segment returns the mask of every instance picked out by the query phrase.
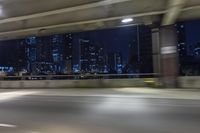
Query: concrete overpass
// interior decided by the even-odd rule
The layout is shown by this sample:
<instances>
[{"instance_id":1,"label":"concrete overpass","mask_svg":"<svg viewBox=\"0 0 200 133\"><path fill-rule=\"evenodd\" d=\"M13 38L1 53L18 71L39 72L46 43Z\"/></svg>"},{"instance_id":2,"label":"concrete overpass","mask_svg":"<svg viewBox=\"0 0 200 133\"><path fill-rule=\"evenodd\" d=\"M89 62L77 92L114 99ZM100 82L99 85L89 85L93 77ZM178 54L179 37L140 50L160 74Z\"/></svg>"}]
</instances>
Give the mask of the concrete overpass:
<instances>
[{"instance_id":1,"label":"concrete overpass","mask_svg":"<svg viewBox=\"0 0 200 133\"><path fill-rule=\"evenodd\" d=\"M32 0L0 0L0 40L4 40L21 38L29 36L41 36L59 33L75 32L116 27L120 27L143 24L152 26L152 33L155 73L161 73L164 77L164 84L171 86L175 86L178 69L177 65L176 38L175 30L173 24L178 21L182 21L196 19L200 18L200 0L76 0L72 1L66 0L38 0L40 1ZM134 18L133 22L126 24L122 24L121 20L129 17Z\"/></svg>"},{"instance_id":2,"label":"concrete overpass","mask_svg":"<svg viewBox=\"0 0 200 133\"><path fill-rule=\"evenodd\" d=\"M25 37L26 36L38 36L51 34L58 33L62 33L106 28L123 26L120 20L127 17L134 17L134 22L127 24L130 25L141 24L150 25L154 24L169 25L179 21L195 19L200 17L199 11L200 11L200 0L76 0L72 1L66 0L42 0L38 1L32 0L0 0L0 38L1 40Z\"/></svg>"}]
</instances>

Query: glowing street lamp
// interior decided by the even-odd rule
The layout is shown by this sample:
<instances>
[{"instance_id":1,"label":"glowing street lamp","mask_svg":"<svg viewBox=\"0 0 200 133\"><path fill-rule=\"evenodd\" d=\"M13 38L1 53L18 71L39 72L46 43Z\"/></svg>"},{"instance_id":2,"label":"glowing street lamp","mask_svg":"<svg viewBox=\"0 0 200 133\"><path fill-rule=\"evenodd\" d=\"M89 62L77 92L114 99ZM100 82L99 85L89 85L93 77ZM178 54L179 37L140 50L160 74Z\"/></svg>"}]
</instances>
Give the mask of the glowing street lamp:
<instances>
[{"instance_id":1,"label":"glowing street lamp","mask_svg":"<svg viewBox=\"0 0 200 133\"><path fill-rule=\"evenodd\" d=\"M121 21L123 23L129 23L133 21L133 18L126 18Z\"/></svg>"}]
</instances>

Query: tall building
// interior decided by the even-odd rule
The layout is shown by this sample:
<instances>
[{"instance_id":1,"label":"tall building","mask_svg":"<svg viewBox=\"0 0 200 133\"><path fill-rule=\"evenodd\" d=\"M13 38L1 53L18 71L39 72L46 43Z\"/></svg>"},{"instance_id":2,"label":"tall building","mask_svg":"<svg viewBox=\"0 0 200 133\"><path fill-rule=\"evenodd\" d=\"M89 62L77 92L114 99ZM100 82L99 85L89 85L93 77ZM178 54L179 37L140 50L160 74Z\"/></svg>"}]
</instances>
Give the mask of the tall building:
<instances>
[{"instance_id":1,"label":"tall building","mask_svg":"<svg viewBox=\"0 0 200 133\"><path fill-rule=\"evenodd\" d=\"M26 38L25 41L25 50L27 61L27 70L30 74L33 70L33 65L37 60L37 41L36 37L28 37L30 38Z\"/></svg>"},{"instance_id":2,"label":"tall building","mask_svg":"<svg viewBox=\"0 0 200 133\"><path fill-rule=\"evenodd\" d=\"M90 68L92 67L92 64L90 64L90 59L92 55L93 57L93 54L91 54L91 50L95 49L91 46L90 41L90 40L79 39L80 51L80 64L79 62L80 66L81 72L87 73L85 72L90 72Z\"/></svg>"},{"instance_id":3,"label":"tall building","mask_svg":"<svg viewBox=\"0 0 200 133\"><path fill-rule=\"evenodd\" d=\"M123 69L122 62L122 55L120 53L116 52L116 53L109 54L108 59L109 73L116 73L121 74Z\"/></svg>"},{"instance_id":4,"label":"tall building","mask_svg":"<svg viewBox=\"0 0 200 133\"><path fill-rule=\"evenodd\" d=\"M108 65L106 59L106 57L107 59L106 54L103 47L101 46L96 46L97 48L96 52L98 53L96 53L97 57L97 65L98 73L108 73Z\"/></svg>"},{"instance_id":5,"label":"tall building","mask_svg":"<svg viewBox=\"0 0 200 133\"><path fill-rule=\"evenodd\" d=\"M72 41L73 39L71 34L67 34L65 35L57 35L41 37L32 37L26 38L24 42L26 47L25 50L26 55L27 59L27 71L33 74L43 74L58 73L56 74L63 73L68 73L72 72Z\"/></svg>"},{"instance_id":6,"label":"tall building","mask_svg":"<svg viewBox=\"0 0 200 133\"><path fill-rule=\"evenodd\" d=\"M26 63L27 65L26 58L27 60L25 51L26 49L26 44L24 40L15 40L15 42L17 46L15 57L14 61L12 61L14 65L13 66L16 72L22 71L22 70L26 69Z\"/></svg>"},{"instance_id":7,"label":"tall building","mask_svg":"<svg viewBox=\"0 0 200 133\"><path fill-rule=\"evenodd\" d=\"M140 53L139 38L137 30L138 32L138 27L137 29L133 34L132 40L129 45L129 51L130 49L129 53L128 62L125 67L123 71L126 73L137 73L139 71L139 67Z\"/></svg>"},{"instance_id":8,"label":"tall building","mask_svg":"<svg viewBox=\"0 0 200 133\"><path fill-rule=\"evenodd\" d=\"M30 73L35 74L33 75L40 74L47 74L52 73L52 63L51 52L50 41L48 37L37 37L39 38L34 37L30 37L25 39L26 46L25 51L27 59L27 71Z\"/></svg>"},{"instance_id":9,"label":"tall building","mask_svg":"<svg viewBox=\"0 0 200 133\"><path fill-rule=\"evenodd\" d=\"M37 62L45 62L49 63L52 62L51 52L52 48L51 49L50 41L49 37L44 36L46 37L41 37L37 38Z\"/></svg>"},{"instance_id":10,"label":"tall building","mask_svg":"<svg viewBox=\"0 0 200 133\"><path fill-rule=\"evenodd\" d=\"M136 32L134 33L133 40L129 46L130 50L130 54L129 61L126 67L124 68L126 69L125 72L130 73L152 73L153 71L153 67L152 50L152 46L151 29L147 26L143 26L143 25L141 26L137 26L136 28Z\"/></svg>"},{"instance_id":11,"label":"tall building","mask_svg":"<svg viewBox=\"0 0 200 133\"><path fill-rule=\"evenodd\" d=\"M180 58L188 56L187 55L187 50L186 41L185 28L185 24L183 23L178 23L176 24L175 24L177 35L177 39L178 37L177 42L177 46Z\"/></svg>"},{"instance_id":12,"label":"tall building","mask_svg":"<svg viewBox=\"0 0 200 133\"><path fill-rule=\"evenodd\" d=\"M89 45L88 54L89 59L88 57L89 68L89 72L97 72L98 70L98 63L97 65L98 61L97 58L98 56L97 49L98 48L93 45Z\"/></svg>"},{"instance_id":13,"label":"tall building","mask_svg":"<svg viewBox=\"0 0 200 133\"><path fill-rule=\"evenodd\" d=\"M63 69L64 65L63 64L64 59L63 58L63 36L61 35L55 35L51 36L52 54L53 62L53 67L54 73L61 73Z\"/></svg>"},{"instance_id":14,"label":"tall building","mask_svg":"<svg viewBox=\"0 0 200 133\"><path fill-rule=\"evenodd\" d=\"M73 53L73 35L71 34L66 34L64 38L64 49L63 53L64 51L63 55L65 60L66 69L64 70L68 73L72 73L73 69L72 71L73 67L73 55L72 57Z\"/></svg>"},{"instance_id":15,"label":"tall building","mask_svg":"<svg viewBox=\"0 0 200 133\"><path fill-rule=\"evenodd\" d=\"M140 26L136 27L138 28L138 35L139 51L139 72L142 73L152 73L153 71L153 58L152 41L151 27L150 29L148 26Z\"/></svg>"},{"instance_id":16,"label":"tall building","mask_svg":"<svg viewBox=\"0 0 200 133\"><path fill-rule=\"evenodd\" d=\"M195 45L194 52L195 57L200 58L200 42L199 42Z\"/></svg>"},{"instance_id":17,"label":"tall building","mask_svg":"<svg viewBox=\"0 0 200 133\"><path fill-rule=\"evenodd\" d=\"M33 73L40 74L51 74L53 70L52 67L53 64L52 63L51 51L50 40L48 36L44 36L46 37L41 37L37 38L37 60L34 64L34 71L32 71Z\"/></svg>"},{"instance_id":18,"label":"tall building","mask_svg":"<svg viewBox=\"0 0 200 133\"><path fill-rule=\"evenodd\" d=\"M73 39L72 34L65 34L63 35L56 35L52 36L51 40L52 48L52 54L54 66L54 69L55 73L70 73L72 72L73 62L72 56L73 44L72 45Z\"/></svg>"},{"instance_id":19,"label":"tall building","mask_svg":"<svg viewBox=\"0 0 200 133\"><path fill-rule=\"evenodd\" d=\"M192 64L192 60L190 59L193 55L193 53L189 52L187 52L188 48L187 49L186 38L185 23L181 22L176 24L175 23L177 38L177 48L179 55L179 65L180 75L185 75L186 71L188 71L185 66L189 66L186 64ZM190 49L194 49L192 48L190 47ZM190 60L191 62L187 62ZM194 45L189 45L192 46ZM187 54L188 53L190 54Z\"/></svg>"},{"instance_id":20,"label":"tall building","mask_svg":"<svg viewBox=\"0 0 200 133\"><path fill-rule=\"evenodd\" d=\"M108 70L107 69L105 57L105 55L103 47L99 45L95 45L91 44L90 40L79 39L80 47L80 61L81 71L85 73L89 72L90 73L104 73Z\"/></svg>"}]
</instances>

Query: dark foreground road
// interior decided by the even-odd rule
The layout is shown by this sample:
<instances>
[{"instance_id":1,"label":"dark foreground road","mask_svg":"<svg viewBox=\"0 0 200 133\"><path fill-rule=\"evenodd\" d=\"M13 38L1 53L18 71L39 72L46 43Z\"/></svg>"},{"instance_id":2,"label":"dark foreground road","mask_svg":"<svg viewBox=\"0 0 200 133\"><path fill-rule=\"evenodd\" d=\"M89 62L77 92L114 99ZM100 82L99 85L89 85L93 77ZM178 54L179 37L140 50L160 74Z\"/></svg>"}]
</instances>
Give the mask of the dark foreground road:
<instances>
[{"instance_id":1,"label":"dark foreground road","mask_svg":"<svg viewBox=\"0 0 200 133\"><path fill-rule=\"evenodd\" d=\"M147 96L140 93L141 97L137 97L139 94L132 95L114 96L107 95L95 96L90 95L88 96L56 96L37 94L22 95L8 92L10 93L1 94L0 103L0 133L200 133L200 100L194 100L173 99L163 98L144 98Z\"/></svg>"}]
</instances>

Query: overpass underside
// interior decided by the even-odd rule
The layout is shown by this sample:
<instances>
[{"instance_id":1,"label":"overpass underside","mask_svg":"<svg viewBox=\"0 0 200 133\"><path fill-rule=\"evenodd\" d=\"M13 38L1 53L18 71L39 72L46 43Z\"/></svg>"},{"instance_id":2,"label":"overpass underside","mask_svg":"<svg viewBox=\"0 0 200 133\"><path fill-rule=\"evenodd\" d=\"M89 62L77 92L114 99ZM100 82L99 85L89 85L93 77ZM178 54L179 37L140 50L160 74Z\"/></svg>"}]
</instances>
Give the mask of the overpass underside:
<instances>
[{"instance_id":1,"label":"overpass underside","mask_svg":"<svg viewBox=\"0 0 200 133\"><path fill-rule=\"evenodd\" d=\"M31 36L44 36L53 34L94 30L137 25L149 25L152 29L154 69L154 73L161 73L163 84L168 87L173 87L177 86L178 66L178 58L176 45L177 39L175 28L173 25L177 22L200 18L200 0L76 0L72 1L66 0L42 0L38 1L32 0L3 0L0 4L0 40L16 39ZM135 20L127 24L122 24L121 20L125 18L132 18Z\"/></svg>"}]
</instances>

